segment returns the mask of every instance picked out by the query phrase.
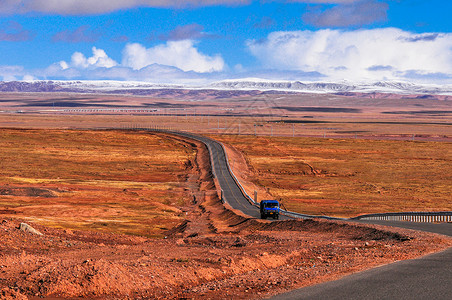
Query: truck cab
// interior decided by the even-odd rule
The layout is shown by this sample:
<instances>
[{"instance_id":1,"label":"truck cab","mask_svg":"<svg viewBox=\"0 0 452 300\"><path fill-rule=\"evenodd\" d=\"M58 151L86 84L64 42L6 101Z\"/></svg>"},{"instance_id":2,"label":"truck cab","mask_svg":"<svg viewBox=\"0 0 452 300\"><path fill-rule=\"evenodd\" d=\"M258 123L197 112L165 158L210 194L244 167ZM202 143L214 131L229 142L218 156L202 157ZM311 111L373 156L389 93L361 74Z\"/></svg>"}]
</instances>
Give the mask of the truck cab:
<instances>
[{"instance_id":1,"label":"truck cab","mask_svg":"<svg viewBox=\"0 0 452 300\"><path fill-rule=\"evenodd\" d=\"M260 203L260 213L261 219L265 219L268 217L273 217L273 219L279 219L280 206L278 201L276 200L262 200Z\"/></svg>"}]
</instances>

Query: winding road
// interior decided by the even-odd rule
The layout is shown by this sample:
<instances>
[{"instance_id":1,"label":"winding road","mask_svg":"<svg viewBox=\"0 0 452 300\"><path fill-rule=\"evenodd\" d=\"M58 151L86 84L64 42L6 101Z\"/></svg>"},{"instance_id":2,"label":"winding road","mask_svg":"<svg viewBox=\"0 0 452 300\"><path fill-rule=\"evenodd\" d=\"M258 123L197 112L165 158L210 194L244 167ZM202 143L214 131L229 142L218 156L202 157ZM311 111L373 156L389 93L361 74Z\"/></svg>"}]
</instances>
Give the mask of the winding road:
<instances>
[{"instance_id":1,"label":"winding road","mask_svg":"<svg viewBox=\"0 0 452 300\"><path fill-rule=\"evenodd\" d=\"M247 215L259 219L260 215L258 208L251 204L245 196L231 174L229 168L226 155L222 146L219 142L213 140L206 137L196 135L188 133L178 132L168 132L174 134L200 141L206 145L210 153L213 172L215 177L216 177L223 192L223 199L233 208L241 211Z\"/></svg>"},{"instance_id":2,"label":"winding road","mask_svg":"<svg viewBox=\"0 0 452 300\"><path fill-rule=\"evenodd\" d=\"M368 300L387 299L442 299L446 300L452 299L452 247L442 252L430 255L417 259L398 262L347 276L338 280L307 287L276 296L270 299L277 300L302 299L364 299ZM224 149L220 143L209 138L188 133L167 132L203 142L207 146L211 156L213 171L223 192L223 198L230 206L252 217L259 218L259 210L248 201L230 172ZM360 223L377 224L418 230L452 236L452 223L446 223L439 224L385 221L354 221ZM283 219L290 219L286 215Z\"/></svg>"}]
</instances>

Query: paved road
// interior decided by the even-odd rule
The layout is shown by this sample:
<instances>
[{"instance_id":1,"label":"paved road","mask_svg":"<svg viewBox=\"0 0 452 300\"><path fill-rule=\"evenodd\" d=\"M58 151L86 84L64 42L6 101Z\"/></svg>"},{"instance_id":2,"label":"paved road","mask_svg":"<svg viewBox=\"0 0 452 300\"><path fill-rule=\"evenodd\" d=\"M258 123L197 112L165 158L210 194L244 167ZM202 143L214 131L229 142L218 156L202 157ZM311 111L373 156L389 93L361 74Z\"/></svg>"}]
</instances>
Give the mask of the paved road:
<instances>
[{"instance_id":1,"label":"paved road","mask_svg":"<svg viewBox=\"0 0 452 300\"><path fill-rule=\"evenodd\" d=\"M452 299L452 247L447 250L417 259L398 262L347 276L341 279L312 286L293 291L273 297L272 300L307 299L326 299L330 300L355 299L371 300L384 299L441 299L448 300ZM440 224L402 222L372 221L373 224L377 224L407 228L439 233L452 236L452 224L448 223Z\"/></svg>"},{"instance_id":2,"label":"paved road","mask_svg":"<svg viewBox=\"0 0 452 300\"><path fill-rule=\"evenodd\" d=\"M452 248L445 251L418 259L399 262L347 276L341 279L297 290L270 298L276 300L302 299L364 299L368 300L393 299L452 299ZM232 207L239 210L252 217L259 218L259 210L248 202L229 171L224 150L219 143L208 138L187 133L175 133L205 143L210 151L214 173L223 191L223 197ZM433 232L452 236L452 224L441 224L383 221L357 221L355 222L378 224Z\"/></svg>"},{"instance_id":3,"label":"paved road","mask_svg":"<svg viewBox=\"0 0 452 300\"><path fill-rule=\"evenodd\" d=\"M403 228L416 230L435 233L441 234L449 236L452 236L452 223L430 223L420 222L422 223L417 222L397 221L389 221L367 220L360 220L355 222L367 224L374 224L387 226L391 226ZM349 220L352 221L354 220Z\"/></svg>"},{"instance_id":4,"label":"paved road","mask_svg":"<svg viewBox=\"0 0 452 300\"><path fill-rule=\"evenodd\" d=\"M230 206L241 211L247 215L258 219L260 216L259 210L248 201L240 189L229 171L225 153L223 148L219 143L209 138L187 133L176 133L179 135L194 139L202 142L206 144L211 155L214 175L218 180L220 186L223 191L223 198Z\"/></svg>"},{"instance_id":5,"label":"paved road","mask_svg":"<svg viewBox=\"0 0 452 300\"><path fill-rule=\"evenodd\" d=\"M171 133L186 137L203 142L207 147L211 156L213 172L218 181L220 186L223 191L223 199L233 208L241 211L248 216L255 218L260 218L260 213L258 208L250 203L250 202L244 195L236 182L230 172L224 150L220 143L209 138L188 133L178 132L169 132ZM291 219L290 217L280 215L279 219L284 220Z\"/></svg>"}]
</instances>

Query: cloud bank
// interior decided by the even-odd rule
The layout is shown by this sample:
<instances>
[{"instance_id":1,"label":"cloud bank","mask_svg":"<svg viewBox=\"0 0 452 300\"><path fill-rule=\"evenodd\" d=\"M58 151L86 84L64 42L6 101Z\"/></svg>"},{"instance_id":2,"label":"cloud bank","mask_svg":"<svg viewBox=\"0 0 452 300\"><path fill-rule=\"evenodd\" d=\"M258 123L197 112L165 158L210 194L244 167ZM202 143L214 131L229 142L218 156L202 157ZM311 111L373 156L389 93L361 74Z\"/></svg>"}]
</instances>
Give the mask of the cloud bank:
<instances>
[{"instance_id":1,"label":"cloud bank","mask_svg":"<svg viewBox=\"0 0 452 300\"><path fill-rule=\"evenodd\" d=\"M261 63L264 67L285 70L298 70L308 72L318 72L335 79L402 79L406 76L416 74L421 77L431 78L431 74L450 76L452 72L452 33L434 33L416 34L393 28L385 28L381 29L359 30L350 31L333 30L273 32L264 40L251 40L247 42L248 49Z\"/></svg>"},{"instance_id":2,"label":"cloud bank","mask_svg":"<svg viewBox=\"0 0 452 300\"><path fill-rule=\"evenodd\" d=\"M224 5L241 5L251 3L251 0L95 0L97 1L89 0L3 0L0 3L0 11L4 13L11 13L9 14L21 13L38 12L48 14L75 15L92 14L99 14L108 13L119 10L140 7L173 8L179 8L205 6Z\"/></svg>"},{"instance_id":3,"label":"cloud bank","mask_svg":"<svg viewBox=\"0 0 452 300\"><path fill-rule=\"evenodd\" d=\"M189 40L171 41L149 48L137 43L127 44L123 51L121 64L109 57L105 50L94 47L92 49L92 55L88 57L80 52L75 52L71 57L70 61L61 61L35 73L39 73L38 79L92 79L128 80L151 81L157 83L182 83L201 82L213 78L218 78L218 74L225 69L225 63L220 55L209 56L200 52L196 47L196 42ZM0 68L0 79L3 74L4 80L12 80L31 77L23 69L16 67Z\"/></svg>"},{"instance_id":4,"label":"cloud bank","mask_svg":"<svg viewBox=\"0 0 452 300\"><path fill-rule=\"evenodd\" d=\"M224 5L231 6L247 5L251 4L254 0L95 0L97 1L89 0L2 0L0 3L0 14L23 14L33 12L37 12L47 14L74 15L80 15L101 14L108 13L120 10L142 7L167 8L176 8L199 7ZM284 2L289 3L294 2L320 4L348 4L360 1L358 0L275 0L275 2ZM268 0L260 0L264 3Z\"/></svg>"},{"instance_id":5,"label":"cloud bank","mask_svg":"<svg viewBox=\"0 0 452 300\"><path fill-rule=\"evenodd\" d=\"M76 51L69 60L57 62L44 70L27 70L19 66L0 66L0 76L7 80L35 77L41 79L104 79L137 80L172 83L183 83L195 80L214 80L228 78L253 77L299 80L317 80L338 81L342 80L359 81L397 80L427 83L452 83L452 33L429 33L417 34L394 28L349 30L281 31L271 33L264 39L247 41L246 46L248 50L256 59L259 64L252 69L236 68L234 72L228 67L220 54L212 55L202 53L194 40L182 40L168 41L149 48L137 43L129 43L124 48L121 57L117 60L110 58L105 50L93 47L91 54L87 55Z\"/></svg>"}]
</instances>

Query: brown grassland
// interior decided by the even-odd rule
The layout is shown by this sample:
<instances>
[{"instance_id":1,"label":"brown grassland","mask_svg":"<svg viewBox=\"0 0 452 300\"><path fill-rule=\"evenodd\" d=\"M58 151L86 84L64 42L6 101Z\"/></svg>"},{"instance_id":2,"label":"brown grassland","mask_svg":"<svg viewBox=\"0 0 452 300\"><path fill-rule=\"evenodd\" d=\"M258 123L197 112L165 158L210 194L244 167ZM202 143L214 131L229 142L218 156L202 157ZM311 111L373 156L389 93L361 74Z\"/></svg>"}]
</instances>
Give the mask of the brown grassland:
<instances>
[{"instance_id":1,"label":"brown grassland","mask_svg":"<svg viewBox=\"0 0 452 300\"><path fill-rule=\"evenodd\" d=\"M388 99L357 98L334 95L301 94L285 95L267 95L198 100L125 96L113 95L4 93L0 95L0 107L3 111L0 120L1 127L86 129L95 128L167 128L211 135L234 147L244 154L251 171L249 177L259 190L262 197L273 197L282 200L287 209L312 214L323 214L348 217L366 213L398 211L427 211L452 210L452 198L451 194L452 126L450 122L450 100L440 101L420 98ZM139 109L153 108L152 112L108 112L95 110L116 107ZM105 161L98 173L121 177L119 168L115 173ZM49 156L53 146L47 147L43 138L42 145L32 145L38 149L42 149L41 158ZM136 156L145 144L137 144L138 148L122 154ZM245 172L246 166L236 163L237 172ZM38 106L41 102L58 104L54 106ZM78 140L74 140L74 145L65 144L72 149L76 149ZM153 172L147 175L159 178L162 174ZM104 154L99 161L113 159ZM61 106L66 101L72 102L70 107ZM75 150L65 155L79 155ZM177 193L178 189L173 187L169 193ZM19 109L23 113L13 113ZM28 162L32 167L35 162ZM270 194L264 193L267 188ZM128 174L129 169L123 168Z\"/></svg>"},{"instance_id":2,"label":"brown grassland","mask_svg":"<svg viewBox=\"0 0 452 300\"><path fill-rule=\"evenodd\" d=\"M163 231L167 230L180 223L185 216L179 208L189 196L180 182L185 182L190 162L194 155L194 150L180 142L150 134L112 131L42 130L25 130L1 129L0 135L0 209L3 215L12 215L56 227L72 229L84 229L131 234L145 236L161 236Z\"/></svg>"},{"instance_id":3,"label":"brown grassland","mask_svg":"<svg viewBox=\"0 0 452 300\"><path fill-rule=\"evenodd\" d=\"M220 202L211 172L208 151L200 143L135 131L32 130L2 129L1 133L0 244L0 299L214 299L262 299L278 293L338 278L351 273L399 260L410 259L452 246L452 239L437 235L387 227L317 219L274 222L250 218ZM25 221L44 234L37 235L19 230L19 223ZM156 239L164 234L166 238Z\"/></svg>"},{"instance_id":4,"label":"brown grassland","mask_svg":"<svg viewBox=\"0 0 452 300\"><path fill-rule=\"evenodd\" d=\"M452 144L445 142L431 142L340 139L291 137L266 137L224 135L213 137L232 146L244 154L247 164L252 169L248 179L258 186L266 188L272 198L280 199L288 210L309 214L348 217L369 213L408 211L439 211L452 210L452 195L450 189L452 185ZM241 166L237 165L236 172L240 172Z\"/></svg>"},{"instance_id":5,"label":"brown grassland","mask_svg":"<svg viewBox=\"0 0 452 300\"><path fill-rule=\"evenodd\" d=\"M427 210L452 210L452 160L451 101L434 101L430 99L363 99L333 95L272 95L241 97L226 99L160 99L115 95L2 93L0 99L0 299L64 298L115 299L262 299L281 292L339 278L347 274L400 260L414 258L450 247L452 240L444 236L382 226L316 219L275 222L250 218L222 203L219 198L206 147L198 142L135 130L109 130L115 128L161 127L209 135L226 143L232 168L249 190L258 189L260 199L268 197L281 199L287 209L305 213L349 216L377 212ZM135 112L98 112L96 108L156 108L151 113ZM35 235L19 230L19 222L27 222L44 234Z\"/></svg>"}]
</instances>

